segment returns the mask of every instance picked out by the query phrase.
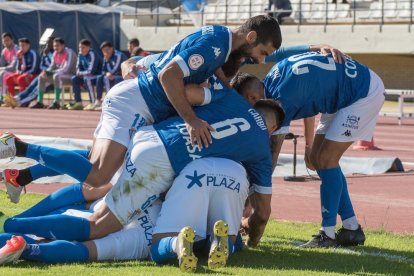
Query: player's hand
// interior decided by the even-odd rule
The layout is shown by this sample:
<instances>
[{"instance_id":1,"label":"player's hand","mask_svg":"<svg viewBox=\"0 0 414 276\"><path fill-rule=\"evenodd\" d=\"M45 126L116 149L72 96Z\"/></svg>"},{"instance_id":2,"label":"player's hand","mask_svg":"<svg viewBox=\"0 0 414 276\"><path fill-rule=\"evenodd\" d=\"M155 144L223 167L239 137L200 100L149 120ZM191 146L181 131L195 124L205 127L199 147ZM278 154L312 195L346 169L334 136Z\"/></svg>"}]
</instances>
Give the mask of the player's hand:
<instances>
[{"instance_id":1,"label":"player's hand","mask_svg":"<svg viewBox=\"0 0 414 276\"><path fill-rule=\"evenodd\" d=\"M335 62L340 64L346 61L347 57L348 58L350 57L332 46L323 44L324 45L317 45L311 46L311 51L319 51L323 54L325 55L329 55L331 54Z\"/></svg>"},{"instance_id":2,"label":"player's hand","mask_svg":"<svg viewBox=\"0 0 414 276\"><path fill-rule=\"evenodd\" d=\"M212 143L212 139L210 131L215 131L207 122L196 117L196 118L191 121L186 123L187 129L190 136L191 144L193 146L197 145L201 149L203 148L203 144L207 149L210 143Z\"/></svg>"},{"instance_id":3,"label":"player's hand","mask_svg":"<svg viewBox=\"0 0 414 276\"><path fill-rule=\"evenodd\" d=\"M304 155L306 167L311 170L315 171L315 167L313 163L312 164L310 156L311 152L311 148L308 146L306 146L305 149L305 155Z\"/></svg>"},{"instance_id":4,"label":"player's hand","mask_svg":"<svg viewBox=\"0 0 414 276\"><path fill-rule=\"evenodd\" d=\"M245 236L249 234L249 228L248 217L243 217L241 221L240 228L240 232L242 236Z\"/></svg>"},{"instance_id":5,"label":"player's hand","mask_svg":"<svg viewBox=\"0 0 414 276\"><path fill-rule=\"evenodd\" d=\"M124 80L136 78L139 72L147 70L144 66L140 66L138 65L134 62L126 61L121 64L122 76Z\"/></svg>"},{"instance_id":6,"label":"player's hand","mask_svg":"<svg viewBox=\"0 0 414 276\"><path fill-rule=\"evenodd\" d=\"M47 74L46 71L42 71L39 76L40 76L40 78L46 79L47 78Z\"/></svg>"}]
</instances>

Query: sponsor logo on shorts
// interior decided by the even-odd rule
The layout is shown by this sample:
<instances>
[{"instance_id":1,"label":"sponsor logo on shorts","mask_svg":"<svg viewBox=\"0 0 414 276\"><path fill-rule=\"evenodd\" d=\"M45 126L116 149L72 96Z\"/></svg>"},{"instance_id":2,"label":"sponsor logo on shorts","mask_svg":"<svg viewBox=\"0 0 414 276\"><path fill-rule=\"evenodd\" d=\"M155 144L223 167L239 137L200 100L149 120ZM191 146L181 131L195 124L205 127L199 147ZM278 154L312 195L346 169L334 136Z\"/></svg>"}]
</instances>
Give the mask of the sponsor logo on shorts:
<instances>
[{"instance_id":1,"label":"sponsor logo on shorts","mask_svg":"<svg viewBox=\"0 0 414 276\"><path fill-rule=\"evenodd\" d=\"M144 230L145 237L147 241L147 246L150 246L152 243L152 238L153 226L149 218L148 219L148 215L144 215L138 218L138 220L140 223L141 228Z\"/></svg>"},{"instance_id":2,"label":"sponsor logo on shorts","mask_svg":"<svg viewBox=\"0 0 414 276\"><path fill-rule=\"evenodd\" d=\"M125 159L125 170L129 173L131 178L135 175L137 169L136 168L130 157L130 152L127 152Z\"/></svg>"},{"instance_id":3,"label":"sponsor logo on shorts","mask_svg":"<svg viewBox=\"0 0 414 276\"><path fill-rule=\"evenodd\" d=\"M202 187L203 183L201 180L205 177L205 181L204 182L207 187L213 186L211 187L221 187L229 189L238 193L240 192L240 183L236 181L236 179L230 176L221 174L199 174L195 169L193 175L186 175L185 177L190 180L190 182L187 186L188 190L194 187Z\"/></svg>"},{"instance_id":4,"label":"sponsor logo on shorts","mask_svg":"<svg viewBox=\"0 0 414 276\"><path fill-rule=\"evenodd\" d=\"M360 117L358 117L354 115L348 115L345 123L342 124L342 126L347 128L354 129L356 129L355 130L359 128L359 125Z\"/></svg>"},{"instance_id":5,"label":"sponsor logo on shorts","mask_svg":"<svg viewBox=\"0 0 414 276\"><path fill-rule=\"evenodd\" d=\"M343 133L342 134L343 136L350 137L352 136L352 134L350 130L347 130Z\"/></svg>"},{"instance_id":6,"label":"sponsor logo on shorts","mask_svg":"<svg viewBox=\"0 0 414 276\"><path fill-rule=\"evenodd\" d=\"M194 54L190 56L188 62L189 66L192 70L196 70L201 67L204 63L204 59L201 55L197 54Z\"/></svg>"}]
</instances>

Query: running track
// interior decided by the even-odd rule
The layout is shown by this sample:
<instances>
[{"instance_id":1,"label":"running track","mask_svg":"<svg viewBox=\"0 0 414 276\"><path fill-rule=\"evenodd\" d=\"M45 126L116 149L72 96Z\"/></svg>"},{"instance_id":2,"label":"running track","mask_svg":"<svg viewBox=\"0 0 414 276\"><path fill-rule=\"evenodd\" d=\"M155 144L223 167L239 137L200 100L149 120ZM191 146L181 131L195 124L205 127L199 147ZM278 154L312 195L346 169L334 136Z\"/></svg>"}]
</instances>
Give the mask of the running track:
<instances>
[{"instance_id":1,"label":"running track","mask_svg":"<svg viewBox=\"0 0 414 276\"><path fill-rule=\"evenodd\" d=\"M414 171L403 173L393 173L377 176L347 176L349 189L358 218L363 226L372 229L384 229L395 232L414 234ZM40 110L0 108L0 131L11 131L18 135L32 135L90 139L100 116L100 112ZM272 205L272 217L277 219L295 221L319 223L320 219L319 194L319 182L315 180L309 180L303 183L285 182L280 178L273 178L274 183ZM349 156L375 156L398 157L406 164L406 169L414 169L414 119L406 119L401 127L397 125L397 118L380 118L375 134L375 144L383 149L379 151L357 151L350 149L345 153ZM43 193L49 193L62 186L57 184L49 185L30 185L28 191ZM293 153L292 141L285 141L282 152ZM301 122L296 122L290 130L301 135ZM298 153L303 154L303 139L299 139L298 148Z\"/></svg>"}]
</instances>

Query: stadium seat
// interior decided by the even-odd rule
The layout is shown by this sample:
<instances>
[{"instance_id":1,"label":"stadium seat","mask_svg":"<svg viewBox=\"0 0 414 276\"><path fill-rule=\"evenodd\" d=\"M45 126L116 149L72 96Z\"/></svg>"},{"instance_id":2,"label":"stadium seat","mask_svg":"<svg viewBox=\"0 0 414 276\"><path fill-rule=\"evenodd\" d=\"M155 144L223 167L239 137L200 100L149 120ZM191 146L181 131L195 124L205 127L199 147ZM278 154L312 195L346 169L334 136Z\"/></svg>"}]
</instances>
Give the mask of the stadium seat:
<instances>
[{"instance_id":1,"label":"stadium seat","mask_svg":"<svg viewBox=\"0 0 414 276\"><path fill-rule=\"evenodd\" d=\"M380 19L382 16L382 3L380 2L372 2L370 6L370 13L369 17L373 19Z\"/></svg>"},{"instance_id":2,"label":"stadium seat","mask_svg":"<svg viewBox=\"0 0 414 276\"><path fill-rule=\"evenodd\" d=\"M350 5L348 4L337 4L337 18L348 18L350 14Z\"/></svg>"},{"instance_id":3,"label":"stadium seat","mask_svg":"<svg viewBox=\"0 0 414 276\"><path fill-rule=\"evenodd\" d=\"M232 6L228 6L227 13L227 20L231 22L238 21L239 19L239 13L238 15L239 10L239 6L233 5Z\"/></svg>"},{"instance_id":4,"label":"stadium seat","mask_svg":"<svg viewBox=\"0 0 414 276\"><path fill-rule=\"evenodd\" d=\"M204 7L204 11L205 15L204 16L205 24L210 24L214 23L216 15L216 6L214 5L210 5L210 4Z\"/></svg>"},{"instance_id":5,"label":"stadium seat","mask_svg":"<svg viewBox=\"0 0 414 276\"><path fill-rule=\"evenodd\" d=\"M336 19L337 17L337 5L335 4L329 3L327 7L328 11L327 15L328 19Z\"/></svg>"},{"instance_id":6,"label":"stadium seat","mask_svg":"<svg viewBox=\"0 0 414 276\"><path fill-rule=\"evenodd\" d=\"M225 22L226 14L225 15L226 11L226 10L225 6L219 5L218 4L216 8L215 21L217 23L221 23Z\"/></svg>"},{"instance_id":7,"label":"stadium seat","mask_svg":"<svg viewBox=\"0 0 414 276\"><path fill-rule=\"evenodd\" d=\"M398 9L397 16L398 18L407 19L405 18L410 18L410 3L408 2L399 2L397 5L397 11Z\"/></svg>"},{"instance_id":8,"label":"stadium seat","mask_svg":"<svg viewBox=\"0 0 414 276\"><path fill-rule=\"evenodd\" d=\"M324 19L326 14L325 10L326 5L324 4L314 4L313 3L312 8L313 13L308 18L312 19L313 20L320 20Z\"/></svg>"},{"instance_id":9,"label":"stadium seat","mask_svg":"<svg viewBox=\"0 0 414 276\"><path fill-rule=\"evenodd\" d=\"M397 4L394 2L388 2L384 4L384 16L387 18L396 18L397 14Z\"/></svg>"}]
</instances>

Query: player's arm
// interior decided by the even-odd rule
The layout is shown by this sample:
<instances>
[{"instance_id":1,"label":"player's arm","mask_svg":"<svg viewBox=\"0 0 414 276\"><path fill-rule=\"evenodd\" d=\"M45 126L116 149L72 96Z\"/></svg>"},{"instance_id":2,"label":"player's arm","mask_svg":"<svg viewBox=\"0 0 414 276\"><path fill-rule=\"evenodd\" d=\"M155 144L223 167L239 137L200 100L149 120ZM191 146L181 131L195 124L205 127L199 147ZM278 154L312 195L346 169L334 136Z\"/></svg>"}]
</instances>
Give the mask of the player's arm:
<instances>
[{"instance_id":1,"label":"player's arm","mask_svg":"<svg viewBox=\"0 0 414 276\"><path fill-rule=\"evenodd\" d=\"M279 153L280 155L281 148L285 139L285 135L284 133L282 134L275 134L270 137L271 145L272 163L272 170L274 170L277 164Z\"/></svg>"},{"instance_id":2,"label":"player's arm","mask_svg":"<svg viewBox=\"0 0 414 276\"><path fill-rule=\"evenodd\" d=\"M320 52L325 55L333 54L331 55L336 63L341 63L345 62L348 56L339 50L332 46L325 44L320 44L316 45L310 45L310 51L315 52L319 51Z\"/></svg>"},{"instance_id":3,"label":"player's arm","mask_svg":"<svg viewBox=\"0 0 414 276\"><path fill-rule=\"evenodd\" d=\"M260 241L265 229L271 213L271 200L272 194L262 194L255 192L249 198L252 205L253 209L252 213L249 218L246 219L242 222L242 226L244 229L248 229L248 238L246 242L247 246L252 247L256 247Z\"/></svg>"},{"instance_id":4,"label":"player's arm","mask_svg":"<svg viewBox=\"0 0 414 276\"><path fill-rule=\"evenodd\" d=\"M232 78L233 77L226 77L222 69L220 68L216 70L215 75L217 78L221 80L224 85L230 88L231 87L230 82Z\"/></svg>"},{"instance_id":5,"label":"player's arm","mask_svg":"<svg viewBox=\"0 0 414 276\"><path fill-rule=\"evenodd\" d=\"M315 116L307 118L304 119L304 126L305 146L305 162L307 167L312 170L315 170L314 164L312 164L310 157L313 142L314 138L314 132Z\"/></svg>"}]
</instances>

